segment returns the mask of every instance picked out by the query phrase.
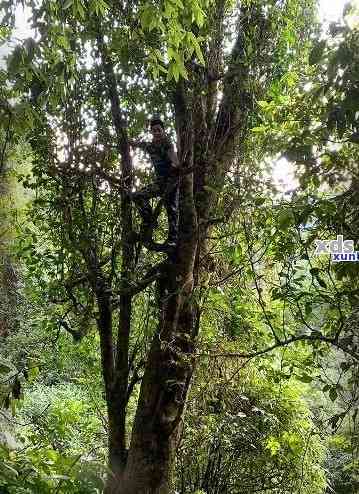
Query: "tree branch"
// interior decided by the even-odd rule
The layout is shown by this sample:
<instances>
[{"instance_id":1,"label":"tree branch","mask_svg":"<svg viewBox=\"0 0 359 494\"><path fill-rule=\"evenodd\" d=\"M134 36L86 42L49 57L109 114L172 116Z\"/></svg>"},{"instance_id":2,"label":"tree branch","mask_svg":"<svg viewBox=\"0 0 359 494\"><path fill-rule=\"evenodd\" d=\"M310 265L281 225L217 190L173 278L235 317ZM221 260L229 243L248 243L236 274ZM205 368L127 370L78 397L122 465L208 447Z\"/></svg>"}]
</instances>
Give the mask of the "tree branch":
<instances>
[{"instance_id":1,"label":"tree branch","mask_svg":"<svg viewBox=\"0 0 359 494\"><path fill-rule=\"evenodd\" d=\"M111 400L108 401L110 431L110 467L112 462L120 462L124 468L126 460L126 427L125 423L129 372L129 343L131 327L132 303L132 293L124 293L130 286L131 279L133 275L134 251L132 204L128 194L122 189L121 194L121 224L122 228L121 235L121 293L119 303L120 309L117 336L115 368L112 385ZM121 175L126 186L131 190L133 185L133 168L125 122L121 112L114 66L104 42L104 38L99 19L97 19L97 42L102 61L102 67L105 77L108 95L111 106L112 119L117 138L118 151L121 155Z\"/></svg>"},{"instance_id":2,"label":"tree branch","mask_svg":"<svg viewBox=\"0 0 359 494\"><path fill-rule=\"evenodd\" d=\"M158 264L150 268L145 275L142 280L139 281L135 284L127 287L120 291L120 295L129 295L133 296L138 293L142 291L154 281L158 279L162 275L163 269L166 265L165 261ZM112 302L112 307L115 308L119 307L120 301L116 300Z\"/></svg>"},{"instance_id":3,"label":"tree branch","mask_svg":"<svg viewBox=\"0 0 359 494\"><path fill-rule=\"evenodd\" d=\"M304 335L296 336L284 340L280 340L271 346L257 352L245 353L228 352L222 353L197 353L196 356L201 357L207 357L214 358L219 357L240 358L244 358L249 359L266 354L278 348L284 347L296 342L301 341L318 341L330 344L348 354L356 360L359 360L359 354L354 351L343 345L335 338L330 338L325 336L321 334L317 334L313 335Z\"/></svg>"},{"instance_id":4,"label":"tree branch","mask_svg":"<svg viewBox=\"0 0 359 494\"><path fill-rule=\"evenodd\" d=\"M4 173L5 167L5 157L6 149L10 141L10 135L11 117L11 113L8 109L8 114L9 114L6 132L4 145L1 151L0 164L0 175Z\"/></svg>"}]
</instances>

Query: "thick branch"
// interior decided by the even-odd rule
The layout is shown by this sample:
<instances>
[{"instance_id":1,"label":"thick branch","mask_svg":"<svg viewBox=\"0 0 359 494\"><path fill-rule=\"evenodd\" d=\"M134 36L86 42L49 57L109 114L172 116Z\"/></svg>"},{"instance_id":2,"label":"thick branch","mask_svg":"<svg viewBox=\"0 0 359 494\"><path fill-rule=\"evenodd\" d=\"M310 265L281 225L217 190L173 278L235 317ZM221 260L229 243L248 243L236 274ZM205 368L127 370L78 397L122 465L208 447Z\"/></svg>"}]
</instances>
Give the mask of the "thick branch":
<instances>
[{"instance_id":1,"label":"thick branch","mask_svg":"<svg viewBox=\"0 0 359 494\"><path fill-rule=\"evenodd\" d=\"M359 354L340 343L336 338L330 338L325 336L321 334L317 334L313 335L303 335L297 336L283 340L280 340L271 346L259 351L250 353L238 353L234 352L214 353L197 353L196 356L203 357L207 357L214 358L218 357L241 358L252 358L263 355L272 351L278 348L284 347L296 342L301 341L318 341L327 343L332 345L339 349L348 354L356 360L359 360Z\"/></svg>"},{"instance_id":2,"label":"thick branch","mask_svg":"<svg viewBox=\"0 0 359 494\"><path fill-rule=\"evenodd\" d=\"M132 303L132 293L123 293L120 297L119 304L120 310L117 339L115 370L111 399L109 404L110 438L110 466L116 471L124 469L126 461L125 424L129 368L128 360L129 352L129 342L131 325ZM118 149L121 155L121 174L124 182L131 190L133 183L133 169L125 123L121 112L114 67L104 42L104 38L98 22L97 41L102 60L102 66L105 76L107 91L111 106L112 119L117 138ZM127 289L132 276L133 266L132 205L130 198L125 192L121 190L121 223L122 227L121 242L122 251L121 282L121 291Z\"/></svg>"},{"instance_id":3,"label":"thick branch","mask_svg":"<svg viewBox=\"0 0 359 494\"><path fill-rule=\"evenodd\" d=\"M68 333L70 333L74 340L76 342L80 341L82 337L83 336L81 332L77 330L73 330L67 323L67 322L62 319L59 319L59 325L65 329Z\"/></svg>"},{"instance_id":4,"label":"thick branch","mask_svg":"<svg viewBox=\"0 0 359 494\"><path fill-rule=\"evenodd\" d=\"M237 25L238 34L232 50L227 70L224 76L223 95L212 137L212 149L218 160L216 173L221 177L225 171L224 164L229 164L233 158L237 141L246 129L249 112L253 109L253 101L256 94L251 94L250 89L253 85L251 80L256 59L260 54L267 40L268 26L264 21L260 5L254 3L249 6L242 6ZM254 50L255 55L248 55L249 46Z\"/></svg>"},{"instance_id":5,"label":"thick branch","mask_svg":"<svg viewBox=\"0 0 359 494\"><path fill-rule=\"evenodd\" d=\"M129 295L133 296L138 293L142 291L154 281L158 279L162 275L163 269L167 263L161 262L154 266L149 269L143 278L143 279L133 285L129 286L120 291L122 295ZM120 300L114 300L112 306L113 308L117 308L120 304Z\"/></svg>"},{"instance_id":6,"label":"thick branch","mask_svg":"<svg viewBox=\"0 0 359 494\"><path fill-rule=\"evenodd\" d=\"M0 161L0 175L4 172L5 168L5 158L7 147L10 142L11 136L11 114L9 110L8 116L8 120L6 132L5 139L1 152Z\"/></svg>"}]
</instances>

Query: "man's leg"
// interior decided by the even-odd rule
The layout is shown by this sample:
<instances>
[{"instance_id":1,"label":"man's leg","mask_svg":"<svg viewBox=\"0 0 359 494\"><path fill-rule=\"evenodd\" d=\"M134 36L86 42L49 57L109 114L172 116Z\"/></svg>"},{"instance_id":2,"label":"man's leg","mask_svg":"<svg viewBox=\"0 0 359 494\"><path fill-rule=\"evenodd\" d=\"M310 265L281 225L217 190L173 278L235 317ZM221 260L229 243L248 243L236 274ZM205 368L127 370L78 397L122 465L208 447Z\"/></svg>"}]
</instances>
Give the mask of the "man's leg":
<instances>
[{"instance_id":1,"label":"man's leg","mask_svg":"<svg viewBox=\"0 0 359 494\"><path fill-rule=\"evenodd\" d=\"M160 188L157 182L151 184L132 194L132 198L139 210L141 216L144 222L151 225L153 218L153 212L149 202L150 198L156 197L160 195Z\"/></svg>"},{"instance_id":2,"label":"man's leg","mask_svg":"<svg viewBox=\"0 0 359 494\"><path fill-rule=\"evenodd\" d=\"M155 182L133 194L132 198L139 210L140 214L142 218L142 222L140 234L142 238L146 241L152 241L152 236L153 230L156 226L152 208L149 203L149 200L160 195L160 188L158 183Z\"/></svg>"}]
</instances>

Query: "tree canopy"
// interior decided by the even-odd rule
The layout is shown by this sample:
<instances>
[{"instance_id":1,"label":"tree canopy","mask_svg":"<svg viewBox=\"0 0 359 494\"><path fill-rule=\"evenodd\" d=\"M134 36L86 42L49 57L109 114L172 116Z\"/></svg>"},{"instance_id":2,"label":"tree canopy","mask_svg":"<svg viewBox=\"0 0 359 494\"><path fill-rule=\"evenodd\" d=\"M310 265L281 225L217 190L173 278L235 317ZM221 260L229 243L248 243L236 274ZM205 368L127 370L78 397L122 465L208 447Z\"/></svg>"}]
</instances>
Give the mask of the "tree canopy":
<instances>
[{"instance_id":1,"label":"tree canopy","mask_svg":"<svg viewBox=\"0 0 359 494\"><path fill-rule=\"evenodd\" d=\"M324 30L318 17L316 3L300 0L271 1L183 0L113 2L102 0L1 1L2 17L0 40L5 47L14 32L16 7L20 4L31 12L32 37L15 44L0 71L0 212L1 218L0 283L0 493L208 494L305 493L354 493L358 490L358 399L359 313L358 258L359 26L356 5L346 5L341 19ZM167 134L176 145L180 166L176 179L179 187L179 239L173 251L163 248L168 227L162 199L151 202L157 222L145 236L141 215L133 199L134 192L153 182L154 176L144 153L131 151L131 139L147 137L147 119L158 113L163 117ZM274 181L273 168L293 169L296 181L285 191ZM338 250L317 255L315 248L335 239ZM352 263L347 250L339 250L340 239L353 241Z\"/></svg>"}]
</instances>

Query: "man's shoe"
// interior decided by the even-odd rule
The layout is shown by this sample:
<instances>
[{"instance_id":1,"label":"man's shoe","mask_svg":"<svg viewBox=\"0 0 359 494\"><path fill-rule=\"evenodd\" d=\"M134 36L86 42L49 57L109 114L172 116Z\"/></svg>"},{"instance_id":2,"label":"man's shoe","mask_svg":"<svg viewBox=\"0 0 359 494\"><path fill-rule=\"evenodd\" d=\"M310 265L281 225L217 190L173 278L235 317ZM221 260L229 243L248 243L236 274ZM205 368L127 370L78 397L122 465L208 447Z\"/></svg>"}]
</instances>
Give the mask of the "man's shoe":
<instances>
[{"instance_id":1,"label":"man's shoe","mask_svg":"<svg viewBox=\"0 0 359 494\"><path fill-rule=\"evenodd\" d=\"M134 194L130 189L124 188L122 190L125 196L131 200L133 200L134 196Z\"/></svg>"},{"instance_id":2,"label":"man's shoe","mask_svg":"<svg viewBox=\"0 0 359 494\"><path fill-rule=\"evenodd\" d=\"M169 239L171 240L167 240L164 244L164 247L168 250L174 250L177 246L177 241L175 240Z\"/></svg>"}]
</instances>

